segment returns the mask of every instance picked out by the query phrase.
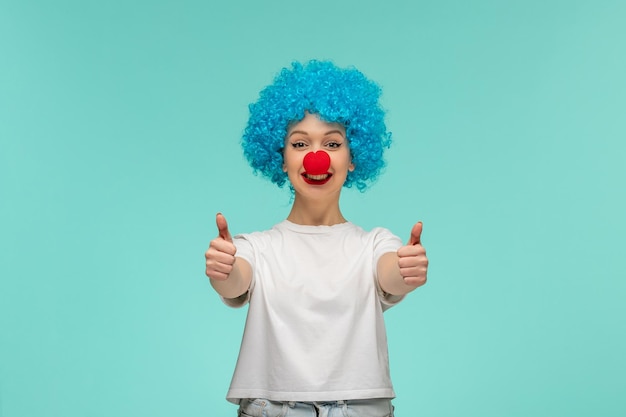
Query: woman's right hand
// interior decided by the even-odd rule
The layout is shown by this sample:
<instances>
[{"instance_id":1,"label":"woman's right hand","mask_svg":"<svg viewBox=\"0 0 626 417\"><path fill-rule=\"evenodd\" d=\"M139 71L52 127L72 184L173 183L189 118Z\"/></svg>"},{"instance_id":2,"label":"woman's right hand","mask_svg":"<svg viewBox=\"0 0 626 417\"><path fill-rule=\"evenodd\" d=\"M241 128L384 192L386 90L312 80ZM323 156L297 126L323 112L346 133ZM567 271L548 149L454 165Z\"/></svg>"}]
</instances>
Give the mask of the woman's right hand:
<instances>
[{"instance_id":1,"label":"woman's right hand","mask_svg":"<svg viewBox=\"0 0 626 417\"><path fill-rule=\"evenodd\" d=\"M229 231L227 222L224 216L220 212L216 216L216 223L218 231L218 236L210 242L209 249L205 252L206 264L206 275L211 279L219 281L226 281L232 271L235 260L236 249Z\"/></svg>"}]
</instances>

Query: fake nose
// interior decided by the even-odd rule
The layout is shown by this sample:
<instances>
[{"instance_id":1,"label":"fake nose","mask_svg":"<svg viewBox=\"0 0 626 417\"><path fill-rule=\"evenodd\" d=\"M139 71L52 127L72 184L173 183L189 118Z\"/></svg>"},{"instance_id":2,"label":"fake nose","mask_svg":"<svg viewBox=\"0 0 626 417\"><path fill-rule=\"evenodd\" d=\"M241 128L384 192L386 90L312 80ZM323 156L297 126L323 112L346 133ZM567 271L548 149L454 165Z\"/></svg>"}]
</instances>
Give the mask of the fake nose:
<instances>
[{"instance_id":1,"label":"fake nose","mask_svg":"<svg viewBox=\"0 0 626 417\"><path fill-rule=\"evenodd\" d=\"M316 152L310 152L306 154L303 161L303 165L306 172L311 175L317 175L326 174L330 166L330 156L324 150L320 150Z\"/></svg>"}]
</instances>

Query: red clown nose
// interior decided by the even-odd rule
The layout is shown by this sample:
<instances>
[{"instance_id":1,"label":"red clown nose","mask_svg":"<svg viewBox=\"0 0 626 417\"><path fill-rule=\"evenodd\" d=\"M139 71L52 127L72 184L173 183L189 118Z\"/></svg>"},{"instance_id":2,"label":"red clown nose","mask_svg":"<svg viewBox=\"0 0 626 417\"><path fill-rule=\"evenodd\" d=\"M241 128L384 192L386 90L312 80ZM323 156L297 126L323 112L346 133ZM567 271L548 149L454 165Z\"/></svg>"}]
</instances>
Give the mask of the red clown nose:
<instances>
[{"instance_id":1,"label":"red clown nose","mask_svg":"<svg viewBox=\"0 0 626 417\"><path fill-rule=\"evenodd\" d=\"M330 166L330 156L324 150L320 150L316 152L310 152L306 154L303 161L303 165L307 173L311 175L317 175L326 174Z\"/></svg>"}]
</instances>

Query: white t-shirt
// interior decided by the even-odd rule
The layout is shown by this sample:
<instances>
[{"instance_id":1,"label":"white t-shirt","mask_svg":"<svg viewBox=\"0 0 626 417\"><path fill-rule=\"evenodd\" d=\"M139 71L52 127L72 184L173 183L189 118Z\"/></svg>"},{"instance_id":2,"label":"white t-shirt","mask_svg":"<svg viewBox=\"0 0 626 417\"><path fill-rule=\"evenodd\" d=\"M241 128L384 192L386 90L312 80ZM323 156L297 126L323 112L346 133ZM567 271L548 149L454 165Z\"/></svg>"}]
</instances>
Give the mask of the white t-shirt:
<instances>
[{"instance_id":1,"label":"white t-shirt","mask_svg":"<svg viewBox=\"0 0 626 417\"><path fill-rule=\"evenodd\" d=\"M235 236L236 256L248 260L253 272L251 287L245 296L235 300L223 299L226 304L236 307L249 302L249 309L239 356L227 398L237 404L241 398L264 398L277 401L330 401L395 397L390 377L386 332L382 312L403 298L384 295L377 282L377 261L384 253L395 252L403 243L387 229L375 228L370 233L349 222L330 226L303 226L285 220L267 231Z\"/></svg>"}]
</instances>

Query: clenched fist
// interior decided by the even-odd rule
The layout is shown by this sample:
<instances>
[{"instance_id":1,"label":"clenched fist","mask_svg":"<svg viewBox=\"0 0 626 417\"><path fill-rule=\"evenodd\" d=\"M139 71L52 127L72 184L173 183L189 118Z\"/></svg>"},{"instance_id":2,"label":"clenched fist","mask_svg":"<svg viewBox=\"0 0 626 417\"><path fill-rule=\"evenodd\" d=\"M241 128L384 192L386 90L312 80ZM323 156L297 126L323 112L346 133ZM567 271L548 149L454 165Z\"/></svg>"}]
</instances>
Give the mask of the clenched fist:
<instances>
[{"instance_id":1,"label":"clenched fist","mask_svg":"<svg viewBox=\"0 0 626 417\"><path fill-rule=\"evenodd\" d=\"M428 260L426 256L426 252L420 241L423 226L420 221L413 226L408 244L398 249L397 253L398 257L398 265L400 269L400 273L407 285L415 287L423 285L426 281L427 277Z\"/></svg>"},{"instance_id":2,"label":"clenched fist","mask_svg":"<svg viewBox=\"0 0 626 417\"><path fill-rule=\"evenodd\" d=\"M205 252L206 264L206 275L213 280L224 281L228 278L233 268L235 261L236 248L231 237L225 217L220 212L216 216L216 223L218 231L218 236L210 242L209 249Z\"/></svg>"}]
</instances>

